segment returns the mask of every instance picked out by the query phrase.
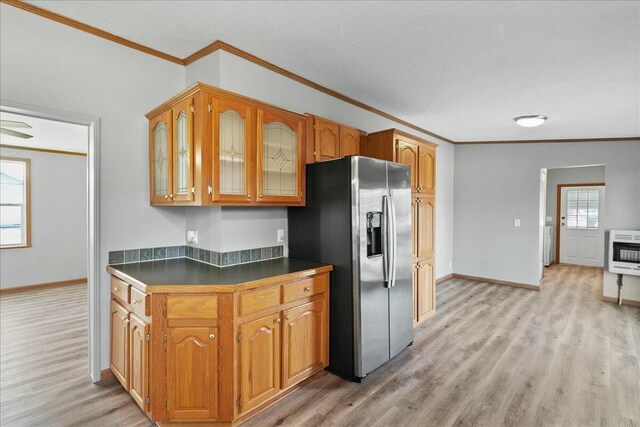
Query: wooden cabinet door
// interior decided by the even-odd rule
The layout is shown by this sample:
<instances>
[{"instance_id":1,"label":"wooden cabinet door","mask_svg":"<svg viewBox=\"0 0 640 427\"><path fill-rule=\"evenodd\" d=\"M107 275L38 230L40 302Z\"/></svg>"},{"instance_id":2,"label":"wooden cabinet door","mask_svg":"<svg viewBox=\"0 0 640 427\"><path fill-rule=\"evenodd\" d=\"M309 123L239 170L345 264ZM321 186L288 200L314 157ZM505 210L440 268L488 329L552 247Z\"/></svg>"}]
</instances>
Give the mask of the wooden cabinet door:
<instances>
[{"instance_id":1,"label":"wooden cabinet door","mask_svg":"<svg viewBox=\"0 0 640 427\"><path fill-rule=\"evenodd\" d=\"M418 206L418 199L412 196L411 203L411 214L412 236L412 258L414 259L418 257L418 238L419 240L418 231L418 212L417 214Z\"/></svg>"},{"instance_id":2,"label":"wooden cabinet door","mask_svg":"<svg viewBox=\"0 0 640 427\"><path fill-rule=\"evenodd\" d=\"M296 116L276 110L266 109L258 109L257 150L257 202L289 204L293 205L302 203L304 199L304 188L305 164L303 158L303 131L305 120Z\"/></svg>"},{"instance_id":3,"label":"wooden cabinet door","mask_svg":"<svg viewBox=\"0 0 640 427\"><path fill-rule=\"evenodd\" d=\"M417 316L419 323L435 312L435 282L433 276L433 260L427 260L418 262L416 287L417 287Z\"/></svg>"},{"instance_id":4,"label":"wooden cabinet door","mask_svg":"<svg viewBox=\"0 0 640 427\"><path fill-rule=\"evenodd\" d=\"M346 126L340 125L340 157L344 157L352 155L356 155L360 154L360 130Z\"/></svg>"},{"instance_id":5,"label":"wooden cabinet door","mask_svg":"<svg viewBox=\"0 0 640 427\"><path fill-rule=\"evenodd\" d=\"M413 320L414 326L418 321L418 279L419 281L418 274L418 263L414 263L412 266L412 280L413 302Z\"/></svg>"},{"instance_id":6,"label":"wooden cabinet door","mask_svg":"<svg viewBox=\"0 0 640 427\"><path fill-rule=\"evenodd\" d=\"M254 144L254 139L253 135L255 115L252 107L240 101L219 97L213 97L212 139L213 143L212 152L213 159L212 166L212 201L229 202L236 204L251 203L255 196L254 181L252 177L255 173L255 158L253 154Z\"/></svg>"},{"instance_id":7,"label":"wooden cabinet door","mask_svg":"<svg viewBox=\"0 0 640 427\"><path fill-rule=\"evenodd\" d=\"M282 388L286 388L299 382L307 377L313 372L326 366L328 359L327 352L328 348L327 341L328 334L327 327L326 298L318 301L307 303L288 310L284 312L283 342L282 351Z\"/></svg>"},{"instance_id":8,"label":"wooden cabinet door","mask_svg":"<svg viewBox=\"0 0 640 427\"><path fill-rule=\"evenodd\" d=\"M416 229L417 241L418 258L432 258L434 254L434 235L435 213L435 201L433 197L420 197L416 198L417 204L416 215L417 231Z\"/></svg>"},{"instance_id":9,"label":"wooden cabinet door","mask_svg":"<svg viewBox=\"0 0 640 427\"><path fill-rule=\"evenodd\" d=\"M427 194L435 194L435 149L431 147L419 147L417 192Z\"/></svg>"},{"instance_id":10,"label":"wooden cabinet door","mask_svg":"<svg viewBox=\"0 0 640 427\"><path fill-rule=\"evenodd\" d=\"M409 166L411 171L410 173L411 181L411 189L412 193L417 192L418 176L417 178L418 170L418 161L419 153L418 146L410 142L399 139L396 142L396 162Z\"/></svg>"},{"instance_id":11,"label":"wooden cabinet door","mask_svg":"<svg viewBox=\"0 0 640 427\"><path fill-rule=\"evenodd\" d=\"M241 413L255 407L267 399L277 394L280 389L280 343L281 325L280 312L244 324L240 326L240 369Z\"/></svg>"},{"instance_id":12,"label":"wooden cabinet door","mask_svg":"<svg viewBox=\"0 0 640 427\"><path fill-rule=\"evenodd\" d=\"M111 343L110 360L110 368L114 375L122 384L127 391L130 387L129 366L129 312L114 300L111 300L111 334L110 339Z\"/></svg>"},{"instance_id":13,"label":"wooden cabinet door","mask_svg":"<svg viewBox=\"0 0 640 427\"><path fill-rule=\"evenodd\" d=\"M149 332L149 326L135 315L130 313L129 336L129 344L130 390L130 394L143 411L149 412L149 407L147 398L149 395L148 373L149 365L149 342L146 337Z\"/></svg>"},{"instance_id":14,"label":"wooden cabinet door","mask_svg":"<svg viewBox=\"0 0 640 427\"><path fill-rule=\"evenodd\" d=\"M212 419L217 417L218 413L218 345L217 328L211 327L172 327L167 329L167 415L169 420L204 419Z\"/></svg>"},{"instance_id":15,"label":"wooden cabinet door","mask_svg":"<svg viewBox=\"0 0 640 427\"><path fill-rule=\"evenodd\" d=\"M318 162L340 158L340 126L336 123L315 116L314 124L315 160Z\"/></svg>"},{"instance_id":16,"label":"wooden cabinet door","mask_svg":"<svg viewBox=\"0 0 640 427\"><path fill-rule=\"evenodd\" d=\"M153 204L168 204L172 203L170 196L172 189L172 128L171 109L160 114L149 121L149 140L150 202Z\"/></svg>"},{"instance_id":17,"label":"wooden cabinet door","mask_svg":"<svg viewBox=\"0 0 640 427\"><path fill-rule=\"evenodd\" d=\"M177 104L172 109L172 120L173 140L172 144L173 154L173 167L172 192L169 197L175 202L191 202L194 198L194 152L193 143L194 139L193 134L193 99L189 98Z\"/></svg>"}]
</instances>

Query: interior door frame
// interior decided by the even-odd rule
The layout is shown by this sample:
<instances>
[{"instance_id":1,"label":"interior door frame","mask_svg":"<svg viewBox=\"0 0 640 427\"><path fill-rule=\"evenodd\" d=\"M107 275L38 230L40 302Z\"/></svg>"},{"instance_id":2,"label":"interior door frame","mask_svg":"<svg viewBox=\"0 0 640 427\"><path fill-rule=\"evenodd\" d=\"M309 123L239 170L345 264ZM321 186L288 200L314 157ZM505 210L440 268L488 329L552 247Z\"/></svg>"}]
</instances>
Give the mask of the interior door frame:
<instances>
[{"instance_id":1,"label":"interior door frame","mask_svg":"<svg viewBox=\"0 0 640 427\"><path fill-rule=\"evenodd\" d=\"M100 279L101 275L100 222L100 117L74 113L0 99L0 110L12 113L86 126L88 130L87 163L87 254L88 320L88 351L89 371L92 381L97 384L101 379L101 314Z\"/></svg>"},{"instance_id":2,"label":"interior door frame","mask_svg":"<svg viewBox=\"0 0 640 427\"><path fill-rule=\"evenodd\" d=\"M560 264L560 237L561 211L562 197L561 199L562 188L569 187L577 187L606 186L604 182L599 182L597 183L582 183L560 184L557 185L556 217L556 230L555 255L555 259L553 264Z\"/></svg>"}]
</instances>

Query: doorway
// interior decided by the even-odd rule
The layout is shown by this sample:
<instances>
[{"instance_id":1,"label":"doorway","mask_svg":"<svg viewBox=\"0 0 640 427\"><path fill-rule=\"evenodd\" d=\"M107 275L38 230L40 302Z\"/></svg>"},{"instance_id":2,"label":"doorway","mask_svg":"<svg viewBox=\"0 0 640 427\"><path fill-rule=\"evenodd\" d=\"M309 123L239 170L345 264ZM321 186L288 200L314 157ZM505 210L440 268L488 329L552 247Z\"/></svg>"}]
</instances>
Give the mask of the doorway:
<instances>
[{"instance_id":1,"label":"doorway","mask_svg":"<svg viewBox=\"0 0 640 427\"><path fill-rule=\"evenodd\" d=\"M557 228L559 232L556 258L561 263L600 267L604 267L604 231L602 225L601 215L603 211L605 195L605 188L604 183L588 183L584 184L558 184L558 203Z\"/></svg>"},{"instance_id":2,"label":"doorway","mask_svg":"<svg viewBox=\"0 0 640 427\"><path fill-rule=\"evenodd\" d=\"M85 148L86 153L84 159L86 176L81 187L86 197L81 208L85 211L86 222L86 240L84 253L86 254L86 268L88 327L88 365L87 370L93 382L100 382L100 245L99 222L99 152L98 148L99 134L99 119L96 117L60 111L3 100L0 100L0 112L9 115L21 115L28 126L29 121L47 120L61 125L65 124L83 128L86 141ZM21 125L21 129L9 129L27 134L32 130ZM20 144L13 142L11 150L21 150ZM41 154L51 151L45 148L37 152ZM50 179L55 181L57 177L54 172ZM43 263L47 263L47 256L41 259ZM35 142L35 138L22 138ZM33 266L24 266L24 268L36 268ZM60 200L59 203L65 203L65 200Z\"/></svg>"}]
</instances>

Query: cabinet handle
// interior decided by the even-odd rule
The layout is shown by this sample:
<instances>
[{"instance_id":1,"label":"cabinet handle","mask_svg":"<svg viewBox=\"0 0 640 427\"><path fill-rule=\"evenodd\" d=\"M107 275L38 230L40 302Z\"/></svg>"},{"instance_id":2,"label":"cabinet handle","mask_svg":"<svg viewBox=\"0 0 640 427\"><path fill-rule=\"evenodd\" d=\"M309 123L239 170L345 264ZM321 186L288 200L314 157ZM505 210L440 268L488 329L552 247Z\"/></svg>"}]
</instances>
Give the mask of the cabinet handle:
<instances>
[{"instance_id":1,"label":"cabinet handle","mask_svg":"<svg viewBox=\"0 0 640 427\"><path fill-rule=\"evenodd\" d=\"M139 299L132 299L132 304L137 304L141 302L141 300Z\"/></svg>"},{"instance_id":2,"label":"cabinet handle","mask_svg":"<svg viewBox=\"0 0 640 427\"><path fill-rule=\"evenodd\" d=\"M210 194L210 196L213 192L212 186L209 185L208 188L208 194Z\"/></svg>"},{"instance_id":3,"label":"cabinet handle","mask_svg":"<svg viewBox=\"0 0 640 427\"><path fill-rule=\"evenodd\" d=\"M275 319L275 323L281 323L281 319L279 318L277 319Z\"/></svg>"},{"instance_id":4,"label":"cabinet handle","mask_svg":"<svg viewBox=\"0 0 640 427\"><path fill-rule=\"evenodd\" d=\"M309 287L305 287L304 290L304 292L310 292L311 290L311 288Z\"/></svg>"},{"instance_id":5,"label":"cabinet handle","mask_svg":"<svg viewBox=\"0 0 640 427\"><path fill-rule=\"evenodd\" d=\"M211 340L215 339L215 334L211 333L210 335L209 333L209 339Z\"/></svg>"}]
</instances>

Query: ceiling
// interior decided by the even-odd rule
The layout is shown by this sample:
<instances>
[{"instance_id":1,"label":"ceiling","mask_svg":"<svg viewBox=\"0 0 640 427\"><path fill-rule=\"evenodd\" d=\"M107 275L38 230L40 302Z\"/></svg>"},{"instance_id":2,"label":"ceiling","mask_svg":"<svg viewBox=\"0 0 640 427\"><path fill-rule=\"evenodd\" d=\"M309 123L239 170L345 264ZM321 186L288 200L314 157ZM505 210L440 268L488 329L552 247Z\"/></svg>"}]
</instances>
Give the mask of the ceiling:
<instances>
[{"instance_id":1,"label":"ceiling","mask_svg":"<svg viewBox=\"0 0 640 427\"><path fill-rule=\"evenodd\" d=\"M596 2L431 2L409 1L381 2L364 1L326 2L121 1L30 1L30 3L183 59L215 40L221 40L322 85L455 141L633 137L640 136L640 2ZM548 122L537 128L520 128L513 122L514 116L540 114L549 116Z\"/></svg>"},{"instance_id":2,"label":"ceiling","mask_svg":"<svg viewBox=\"0 0 640 427\"><path fill-rule=\"evenodd\" d=\"M88 129L86 126L45 119L18 114L1 111L0 114L0 120L9 120L27 123L32 128L9 128L17 131L28 134L34 137L26 139L0 134L0 143L3 145L8 145L21 147L81 153L87 153L88 141Z\"/></svg>"}]
</instances>

